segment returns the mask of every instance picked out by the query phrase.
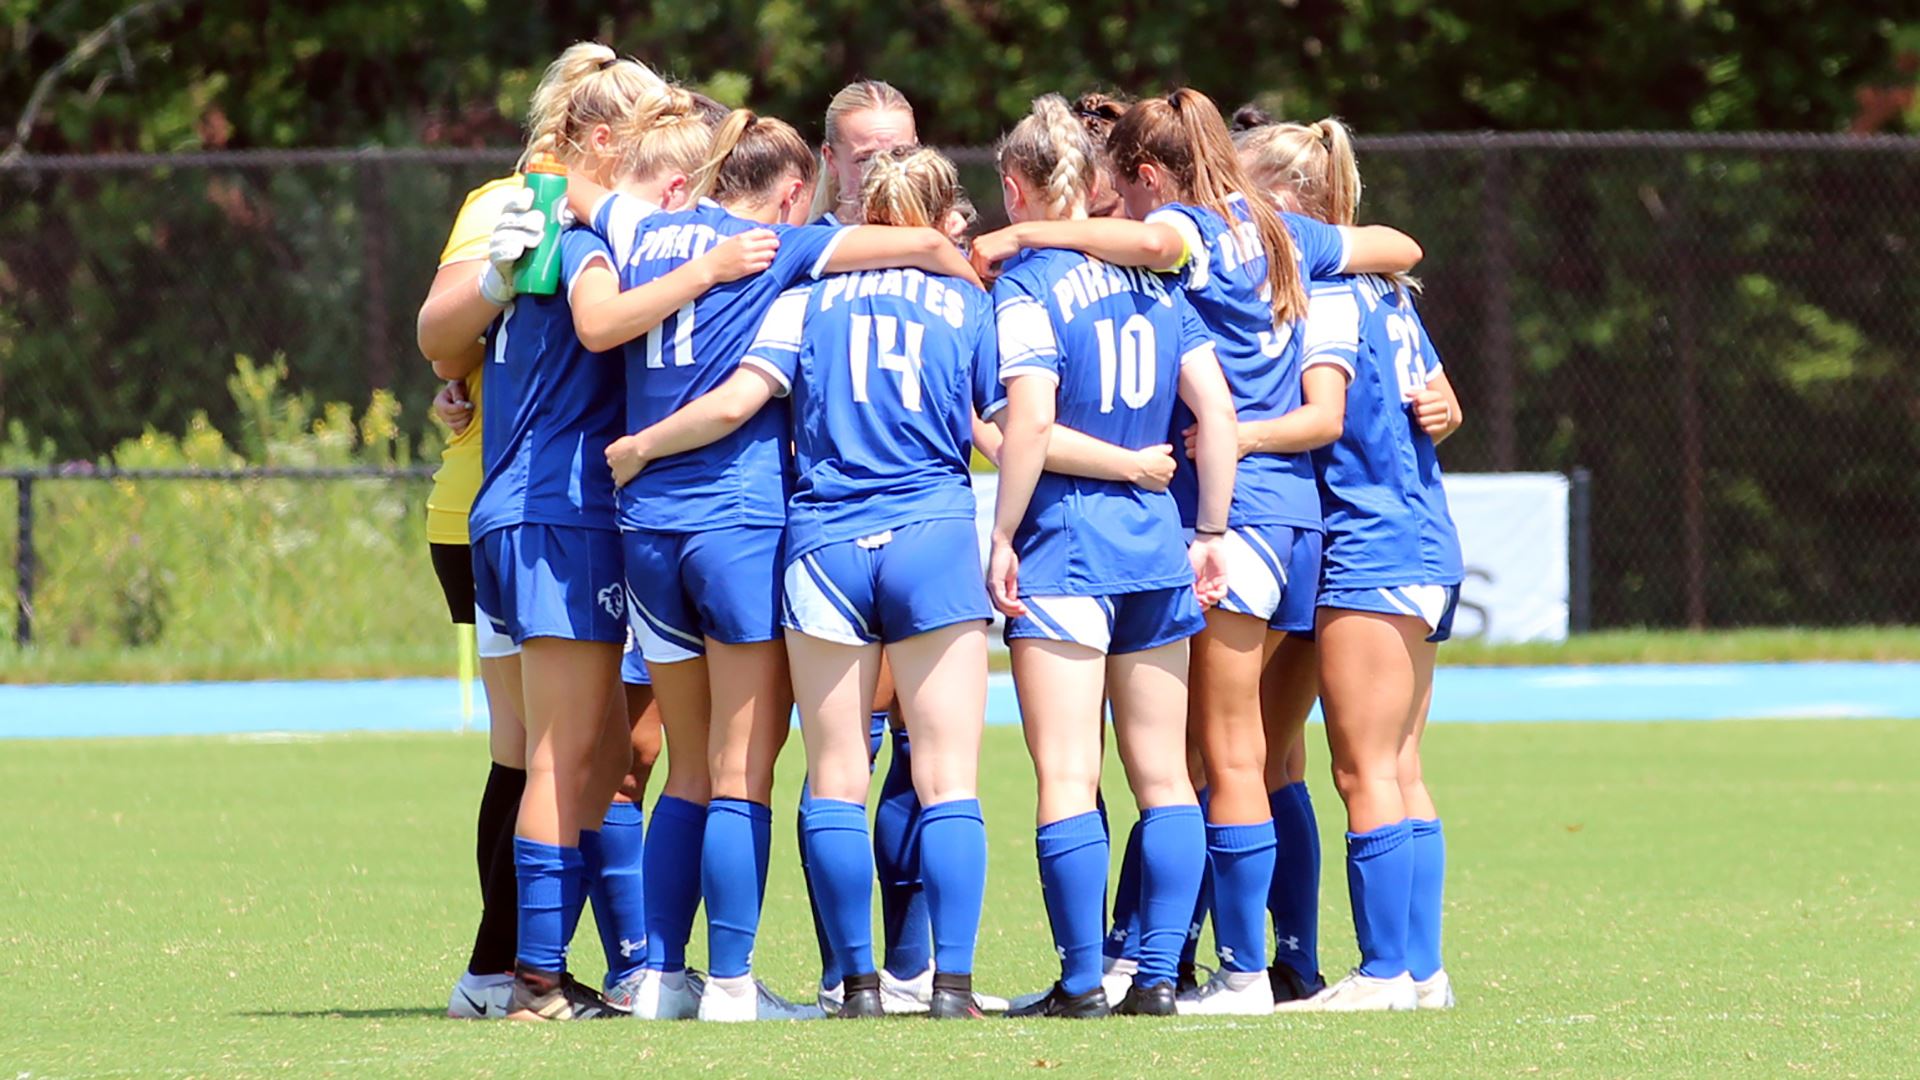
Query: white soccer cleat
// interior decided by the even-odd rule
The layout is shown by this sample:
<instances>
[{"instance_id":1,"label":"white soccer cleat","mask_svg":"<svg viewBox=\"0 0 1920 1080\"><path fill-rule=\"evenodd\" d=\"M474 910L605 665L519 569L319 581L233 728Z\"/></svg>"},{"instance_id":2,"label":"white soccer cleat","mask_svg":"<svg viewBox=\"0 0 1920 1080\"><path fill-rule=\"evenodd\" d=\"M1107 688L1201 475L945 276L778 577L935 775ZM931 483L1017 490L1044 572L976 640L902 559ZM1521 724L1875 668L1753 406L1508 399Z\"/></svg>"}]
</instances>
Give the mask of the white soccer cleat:
<instances>
[{"instance_id":1,"label":"white soccer cleat","mask_svg":"<svg viewBox=\"0 0 1920 1080\"><path fill-rule=\"evenodd\" d=\"M1457 1004L1450 978L1444 969L1440 969L1427 979L1414 982L1418 1009L1424 1010L1444 1010L1451 1009Z\"/></svg>"},{"instance_id":2,"label":"white soccer cleat","mask_svg":"<svg viewBox=\"0 0 1920 1080\"><path fill-rule=\"evenodd\" d=\"M1282 1004L1274 1007L1275 1012L1339 1012L1412 1011L1418 1007L1419 995L1412 977L1405 972L1386 979L1365 976L1356 970L1311 998Z\"/></svg>"},{"instance_id":3,"label":"white soccer cleat","mask_svg":"<svg viewBox=\"0 0 1920 1080\"><path fill-rule=\"evenodd\" d=\"M1102 986L1110 1008L1116 1008L1132 986L1133 980L1138 968L1138 961L1119 958L1105 958L1103 965Z\"/></svg>"},{"instance_id":4,"label":"white soccer cleat","mask_svg":"<svg viewBox=\"0 0 1920 1080\"><path fill-rule=\"evenodd\" d=\"M975 990L973 997L975 1005L981 1012L991 1014L1004 1014L1012 1007L1010 1001L1005 998L981 992Z\"/></svg>"},{"instance_id":5,"label":"white soccer cleat","mask_svg":"<svg viewBox=\"0 0 1920 1080\"><path fill-rule=\"evenodd\" d=\"M451 991L447 1011L448 1018L483 1020L505 1018L512 993L513 978L510 974L478 975L464 972Z\"/></svg>"},{"instance_id":6,"label":"white soccer cleat","mask_svg":"<svg viewBox=\"0 0 1920 1080\"><path fill-rule=\"evenodd\" d=\"M696 1018L704 984L700 975L690 969L673 972L644 969L635 976L617 986L607 994L610 1003L629 1012L635 1019L654 1020L687 1020Z\"/></svg>"},{"instance_id":7,"label":"white soccer cleat","mask_svg":"<svg viewBox=\"0 0 1920 1080\"><path fill-rule=\"evenodd\" d=\"M698 1019L711 1022L744 1022L774 1020L810 1020L824 1018L824 1010L815 1005L800 1005L784 999L750 975L731 978L709 977L699 1000Z\"/></svg>"},{"instance_id":8,"label":"white soccer cleat","mask_svg":"<svg viewBox=\"0 0 1920 1080\"><path fill-rule=\"evenodd\" d=\"M837 982L833 986L819 988L816 995L817 1006L821 1009L824 1015L830 1017L837 1016L844 1004L845 995L844 982Z\"/></svg>"},{"instance_id":9,"label":"white soccer cleat","mask_svg":"<svg viewBox=\"0 0 1920 1080\"><path fill-rule=\"evenodd\" d=\"M883 968L879 972L881 1002L883 1011L887 1015L915 1015L929 1012L932 995L934 970L931 963L924 971L908 979L897 978Z\"/></svg>"},{"instance_id":10,"label":"white soccer cleat","mask_svg":"<svg viewBox=\"0 0 1920 1080\"><path fill-rule=\"evenodd\" d=\"M1270 1014L1275 1010L1266 970L1254 972L1219 971L1196 991L1176 999L1176 1014L1183 1016L1245 1016Z\"/></svg>"}]
</instances>

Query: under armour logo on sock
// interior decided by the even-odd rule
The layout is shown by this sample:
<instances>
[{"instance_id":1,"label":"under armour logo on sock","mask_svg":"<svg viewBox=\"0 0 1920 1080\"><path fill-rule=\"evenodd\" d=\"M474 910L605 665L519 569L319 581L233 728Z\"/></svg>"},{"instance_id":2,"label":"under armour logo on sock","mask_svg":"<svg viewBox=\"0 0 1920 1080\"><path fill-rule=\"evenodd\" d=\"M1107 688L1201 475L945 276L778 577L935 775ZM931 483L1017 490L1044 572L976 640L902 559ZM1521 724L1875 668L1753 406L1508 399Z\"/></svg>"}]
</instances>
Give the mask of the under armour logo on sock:
<instances>
[{"instance_id":1,"label":"under armour logo on sock","mask_svg":"<svg viewBox=\"0 0 1920 1080\"><path fill-rule=\"evenodd\" d=\"M1279 939L1279 943L1290 951L1300 951L1300 945L1298 936L1290 936Z\"/></svg>"},{"instance_id":2,"label":"under armour logo on sock","mask_svg":"<svg viewBox=\"0 0 1920 1080\"><path fill-rule=\"evenodd\" d=\"M1224 966L1232 966L1235 962L1234 951L1231 947L1225 946L1218 946L1217 950L1221 961Z\"/></svg>"},{"instance_id":3,"label":"under armour logo on sock","mask_svg":"<svg viewBox=\"0 0 1920 1080\"><path fill-rule=\"evenodd\" d=\"M636 942L622 938L619 944L620 951L623 959L629 959L647 946L645 937Z\"/></svg>"}]
</instances>

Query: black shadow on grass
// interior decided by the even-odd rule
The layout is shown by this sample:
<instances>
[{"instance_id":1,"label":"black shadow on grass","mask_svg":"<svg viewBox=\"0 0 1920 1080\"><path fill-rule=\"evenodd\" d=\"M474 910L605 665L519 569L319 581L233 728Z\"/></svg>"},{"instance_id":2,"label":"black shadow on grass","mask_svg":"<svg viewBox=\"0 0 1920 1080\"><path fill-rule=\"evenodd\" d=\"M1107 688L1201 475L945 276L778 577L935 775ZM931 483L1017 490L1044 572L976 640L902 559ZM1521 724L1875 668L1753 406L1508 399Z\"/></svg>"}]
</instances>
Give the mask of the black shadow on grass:
<instances>
[{"instance_id":1,"label":"black shadow on grass","mask_svg":"<svg viewBox=\"0 0 1920 1080\"><path fill-rule=\"evenodd\" d=\"M251 1010L236 1012L236 1016L259 1018L290 1019L403 1019L423 1017L445 1017L445 1007L396 1006L379 1008L294 1010Z\"/></svg>"}]
</instances>

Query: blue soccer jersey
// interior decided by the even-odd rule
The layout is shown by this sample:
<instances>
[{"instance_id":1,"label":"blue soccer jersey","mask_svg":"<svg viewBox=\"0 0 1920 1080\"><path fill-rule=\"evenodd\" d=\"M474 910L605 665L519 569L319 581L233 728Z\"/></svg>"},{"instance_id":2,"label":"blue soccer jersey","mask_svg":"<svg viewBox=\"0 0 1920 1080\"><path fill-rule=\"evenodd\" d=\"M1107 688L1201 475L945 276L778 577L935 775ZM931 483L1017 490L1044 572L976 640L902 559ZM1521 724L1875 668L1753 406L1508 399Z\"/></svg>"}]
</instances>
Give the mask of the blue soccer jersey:
<instances>
[{"instance_id":1,"label":"blue soccer jersey","mask_svg":"<svg viewBox=\"0 0 1920 1080\"><path fill-rule=\"evenodd\" d=\"M1325 510L1327 537L1324 555L1324 579L1327 590L1420 585L1456 585L1465 576L1458 536L1449 511L1434 442L1419 425L1409 403L1442 369L1408 291L1379 276L1361 276L1317 286L1313 300L1317 318L1323 304L1347 307L1347 324L1358 326L1358 341L1342 344L1331 330L1310 344L1308 364L1331 363L1345 367L1351 375L1342 436L1333 444L1314 452Z\"/></svg>"},{"instance_id":2,"label":"blue soccer jersey","mask_svg":"<svg viewBox=\"0 0 1920 1080\"><path fill-rule=\"evenodd\" d=\"M1238 220L1230 226L1220 215L1204 207L1169 203L1145 219L1176 228L1187 242L1188 261L1179 272L1180 282L1216 347L1239 420L1247 423L1282 416L1301 404L1299 354L1294 326L1274 326L1267 276L1268 263L1256 225L1241 196L1233 198ZM1320 529L1320 512L1310 459L1306 454L1252 454L1240 461L1229 519L1230 526L1277 524ZM1189 461L1181 460L1172 485L1184 525L1193 526L1198 496L1197 477ZM1175 411L1171 440L1176 446L1182 443L1181 433L1195 421L1191 412L1182 406Z\"/></svg>"},{"instance_id":3,"label":"blue soccer jersey","mask_svg":"<svg viewBox=\"0 0 1920 1080\"><path fill-rule=\"evenodd\" d=\"M774 227L781 237L778 252L768 270L719 286L668 316L660 325L625 347L627 379L627 430L640 431L718 386L735 371L772 303L786 288L821 273L845 229L824 226ZM730 435L700 449L653 462L619 493L621 529L688 533L729 525L780 526L784 521L789 466L787 407L776 401ZM620 274L623 289L651 282L733 236L769 226L733 214L709 200L685 210L654 213L640 219Z\"/></svg>"},{"instance_id":4,"label":"blue soccer jersey","mask_svg":"<svg viewBox=\"0 0 1920 1080\"><path fill-rule=\"evenodd\" d=\"M569 296L580 273L595 262L614 268L606 244L590 230L574 227L561 236L563 291L551 296L520 295L490 327L486 339L486 407L481 410L484 477L470 514L470 535L476 539L494 529L521 524L616 529L616 506L612 476L604 455L607 444L621 435L622 371L618 354L588 352L575 335Z\"/></svg>"},{"instance_id":5,"label":"blue soccer jersey","mask_svg":"<svg viewBox=\"0 0 1920 1080\"><path fill-rule=\"evenodd\" d=\"M994 287L1002 384L1021 377L1044 377L1057 382L1057 423L1130 450L1167 442L1183 364L1215 352L1214 344L1180 288L1148 271L1112 266L1076 252L1050 249L1026 252L1011 261ZM1015 541L1022 595L1114 595L1193 584L1173 496L1117 481L1095 480L1048 472L1041 476ZM1005 403L993 401L981 414L988 417Z\"/></svg>"},{"instance_id":6,"label":"blue soccer jersey","mask_svg":"<svg viewBox=\"0 0 1920 1080\"><path fill-rule=\"evenodd\" d=\"M912 523L943 519L973 519L976 509L970 481L971 414L997 398L997 341L990 297L971 283L914 269L890 269L832 276L788 291L774 304L744 362L774 378L790 398L796 477L787 515L787 558L790 562L822 546L873 535Z\"/></svg>"}]
</instances>

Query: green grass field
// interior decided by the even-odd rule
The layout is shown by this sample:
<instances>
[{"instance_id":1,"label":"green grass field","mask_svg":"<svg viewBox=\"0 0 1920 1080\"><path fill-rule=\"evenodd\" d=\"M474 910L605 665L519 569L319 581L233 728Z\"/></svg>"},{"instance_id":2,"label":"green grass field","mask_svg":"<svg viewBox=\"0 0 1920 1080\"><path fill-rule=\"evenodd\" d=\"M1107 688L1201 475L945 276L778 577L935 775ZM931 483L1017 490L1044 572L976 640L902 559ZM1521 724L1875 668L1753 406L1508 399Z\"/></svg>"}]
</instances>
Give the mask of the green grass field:
<instances>
[{"instance_id":1,"label":"green grass field","mask_svg":"<svg viewBox=\"0 0 1920 1080\"><path fill-rule=\"evenodd\" d=\"M333 1075L1068 1076L1913 1076L1920 1009L1920 853L1911 828L1920 799L1920 724L1891 722L1443 726L1433 733L1428 764L1449 828L1448 959L1462 1002L1453 1014L941 1025L906 1020L743 1027L629 1023L529 1026L451 1022L440 1015L476 915L470 823L486 754L479 736L8 742L0 756L0 968L11 988L0 1027L0 1074L20 1077ZM991 728L983 768L993 863L978 966L981 985L1009 995L1043 986L1054 968L1032 861L1030 773L1016 729ZM793 852L791 807L799 761L786 757L759 972L790 996L808 992L816 959ZM1335 974L1354 958L1338 852L1339 804L1315 775L1330 860L1324 911L1324 967ZM600 972L596 938L583 927L575 967L589 978Z\"/></svg>"}]
</instances>

